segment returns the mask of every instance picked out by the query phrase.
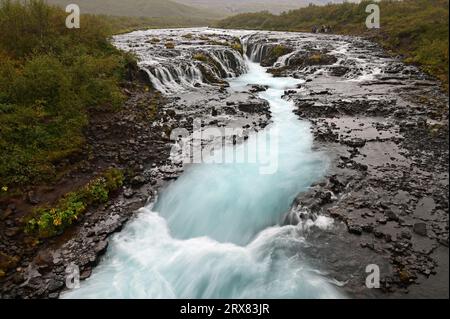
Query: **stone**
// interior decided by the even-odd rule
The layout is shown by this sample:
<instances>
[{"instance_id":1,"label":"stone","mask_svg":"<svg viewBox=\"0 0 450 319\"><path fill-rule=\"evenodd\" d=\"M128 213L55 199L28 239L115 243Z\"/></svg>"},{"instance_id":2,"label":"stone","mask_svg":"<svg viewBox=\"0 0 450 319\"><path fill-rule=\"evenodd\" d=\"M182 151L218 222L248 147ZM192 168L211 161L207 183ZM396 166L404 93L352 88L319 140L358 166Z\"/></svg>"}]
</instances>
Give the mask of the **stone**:
<instances>
[{"instance_id":1,"label":"stone","mask_svg":"<svg viewBox=\"0 0 450 319\"><path fill-rule=\"evenodd\" d=\"M352 224L348 224L350 225L347 225L349 233L357 235L361 235L363 231L361 226Z\"/></svg>"},{"instance_id":2,"label":"stone","mask_svg":"<svg viewBox=\"0 0 450 319\"><path fill-rule=\"evenodd\" d=\"M141 176L142 175L138 175L136 176L131 180L131 184L134 186L140 186L146 183L146 181L145 177Z\"/></svg>"},{"instance_id":3,"label":"stone","mask_svg":"<svg viewBox=\"0 0 450 319\"><path fill-rule=\"evenodd\" d=\"M34 263L41 268L46 268L52 265L53 265L53 255L48 251L42 251L38 253L34 259Z\"/></svg>"},{"instance_id":4,"label":"stone","mask_svg":"<svg viewBox=\"0 0 450 319\"><path fill-rule=\"evenodd\" d=\"M417 234L421 236L427 236L427 227L426 223L420 222L419 223L415 223L413 226L413 231Z\"/></svg>"},{"instance_id":5,"label":"stone","mask_svg":"<svg viewBox=\"0 0 450 319\"><path fill-rule=\"evenodd\" d=\"M123 193L125 198L129 199L133 197L136 193L136 191L134 191L134 190L130 188L126 188Z\"/></svg>"},{"instance_id":6,"label":"stone","mask_svg":"<svg viewBox=\"0 0 450 319\"><path fill-rule=\"evenodd\" d=\"M105 253L107 249L108 245L108 241L107 240L103 240L96 245L94 249L96 254L100 255Z\"/></svg>"},{"instance_id":7,"label":"stone","mask_svg":"<svg viewBox=\"0 0 450 319\"><path fill-rule=\"evenodd\" d=\"M27 194L27 200L30 204L35 205L39 204L41 201L40 199L34 191L29 191Z\"/></svg>"},{"instance_id":8,"label":"stone","mask_svg":"<svg viewBox=\"0 0 450 319\"><path fill-rule=\"evenodd\" d=\"M387 210L385 213L385 215L388 221L398 221L399 219L397 215L391 210Z\"/></svg>"},{"instance_id":9,"label":"stone","mask_svg":"<svg viewBox=\"0 0 450 319\"><path fill-rule=\"evenodd\" d=\"M54 279L51 279L49 283L47 288L49 292L54 292L61 289L64 285L64 283L62 281Z\"/></svg>"}]
</instances>

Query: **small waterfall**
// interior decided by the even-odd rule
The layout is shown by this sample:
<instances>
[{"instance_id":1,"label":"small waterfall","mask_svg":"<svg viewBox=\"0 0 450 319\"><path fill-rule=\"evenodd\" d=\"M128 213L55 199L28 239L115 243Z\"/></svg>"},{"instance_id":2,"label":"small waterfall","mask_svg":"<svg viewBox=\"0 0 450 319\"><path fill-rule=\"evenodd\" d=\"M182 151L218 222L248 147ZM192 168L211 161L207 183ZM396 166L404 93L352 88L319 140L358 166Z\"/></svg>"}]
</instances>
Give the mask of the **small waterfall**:
<instances>
[{"instance_id":1,"label":"small waterfall","mask_svg":"<svg viewBox=\"0 0 450 319\"><path fill-rule=\"evenodd\" d=\"M175 64L171 58L163 59L158 59L158 62L152 61L148 65L144 61L141 65L147 72L154 87L163 93L168 94L195 87L201 84L210 84L203 72L206 71L218 80L236 77L246 72L247 68L243 57L236 51L227 47L215 47L208 50L200 51L207 61L195 61L193 57L197 51L192 50Z\"/></svg>"},{"instance_id":2,"label":"small waterfall","mask_svg":"<svg viewBox=\"0 0 450 319\"><path fill-rule=\"evenodd\" d=\"M218 64L224 73L224 77L230 78L239 76L245 73L247 69L245 62L243 58L237 51L226 48L222 48L220 49L212 50L206 53Z\"/></svg>"},{"instance_id":3,"label":"small waterfall","mask_svg":"<svg viewBox=\"0 0 450 319\"><path fill-rule=\"evenodd\" d=\"M245 37L241 39L241 41L243 45L244 50L244 54L250 59L250 61L258 63L260 62L266 57L269 50L273 45L270 44L260 40L256 38L256 35L250 35L252 36Z\"/></svg>"},{"instance_id":4,"label":"small waterfall","mask_svg":"<svg viewBox=\"0 0 450 319\"><path fill-rule=\"evenodd\" d=\"M298 53L300 51L294 51L292 52L287 54L280 57L274 65L274 67L280 68L283 67L288 66L289 64L290 59Z\"/></svg>"},{"instance_id":5,"label":"small waterfall","mask_svg":"<svg viewBox=\"0 0 450 319\"><path fill-rule=\"evenodd\" d=\"M193 88L199 83L203 83L203 75L198 66L195 62L190 63L184 62L183 63L165 64L160 63L155 65L155 64L148 66L142 65L143 68L147 73L155 89L165 94L169 94L188 88Z\"/></svg>"}]
</instances>

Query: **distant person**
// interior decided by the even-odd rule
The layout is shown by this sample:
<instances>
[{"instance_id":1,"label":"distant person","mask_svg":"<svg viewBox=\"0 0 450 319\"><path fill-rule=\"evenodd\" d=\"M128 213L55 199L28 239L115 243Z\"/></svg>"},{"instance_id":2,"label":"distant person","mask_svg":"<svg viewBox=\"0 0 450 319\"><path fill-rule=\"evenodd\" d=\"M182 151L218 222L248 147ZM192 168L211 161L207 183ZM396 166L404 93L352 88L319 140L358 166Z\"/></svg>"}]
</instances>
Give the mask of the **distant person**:
<instances>
[{"instance_id":1,"label":"distant person","mask_svg":"<svg viewBox=\"0 0 450 319\"><path fill-rule=\"evenodd\" d=\"M312 29L312 33L318 33L318 27L317 26L313 26Z\"/></svg>"}]
</instances>

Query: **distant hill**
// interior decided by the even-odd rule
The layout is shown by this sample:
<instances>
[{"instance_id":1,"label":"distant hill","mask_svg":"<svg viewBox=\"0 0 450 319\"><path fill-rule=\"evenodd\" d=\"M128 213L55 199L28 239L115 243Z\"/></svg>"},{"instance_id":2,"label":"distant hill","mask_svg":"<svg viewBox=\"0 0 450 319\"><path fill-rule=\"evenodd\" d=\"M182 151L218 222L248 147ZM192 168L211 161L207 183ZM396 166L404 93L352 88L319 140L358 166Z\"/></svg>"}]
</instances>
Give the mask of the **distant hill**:
<instances>
[{"instance_id":1,"label":"distant hill","mask_svg":"<svg viewBox=\"0 0 450 319\"><path fill-rule=\"evenodd\" d=\"M275 14L307 6L311 3L318 5L324 5L328 3L341 3L345 0L174 0L174 1L194 7L218 12L224 15L229 15L248 12L253 12L268 11ZM357 2L360 0L351 0L347 2Z\"/></svg>"},{"instance_id":2,"label":"distant hill","mask_svg":"<svg viewBox=\"0 0 450 319\"><path fill-rule=\"evenodd\" d=\"M102 14L109 15L118 16L141 17L152 18L173 17L191 19L211 19L218 18L218 15L206 9L198 9L184 4L169 0L75 0L45 0L50 4L54 4L65 7L67 4L75 3L79 5L82 13Z\"/></svg>"}]
</instances>

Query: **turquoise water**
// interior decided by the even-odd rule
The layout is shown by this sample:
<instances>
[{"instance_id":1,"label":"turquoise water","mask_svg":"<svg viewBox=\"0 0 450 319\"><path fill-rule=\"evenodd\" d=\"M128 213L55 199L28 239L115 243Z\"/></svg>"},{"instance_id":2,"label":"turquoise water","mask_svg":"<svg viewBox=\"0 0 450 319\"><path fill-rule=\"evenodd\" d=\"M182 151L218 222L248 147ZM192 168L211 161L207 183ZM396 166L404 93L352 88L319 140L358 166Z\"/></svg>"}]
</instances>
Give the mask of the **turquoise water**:
<instances>
[{"instance_id":1,"label":"turquoise water","mask_svg":"<svg viewBox=\"0 0 450 319\"><path fill-rule=\"evenodd\" d=\"M270 103L273 123L262 132L251 136L247 142L236 147L236 155L258 159L255 163L197 164L190 166L183 175L164 190L155 205L143 208L137 218L127 225L122 232L112 237L107 254L89 279L82 283L81 288L64 294L62 298L338 298L343 297L330 282L316 270L309 267L300 250L307 244L302 236L301 226L279 226L284 215L289 209L294 198L324 174L328 162L323 154L312 151L312 138L308 122L300 121L292 112L293 104L281 98L285 89L294 87L301 81L293 78L273 78L259 65L249 62L249 73L230 81L231 90L240 90L248 84L259 84L268 85L269 89L259 95ZM319 227L329 227L332 221L321 217ZM221 151L217 151L213 156L222 157Z\"/></svg>"}]
</instances>

